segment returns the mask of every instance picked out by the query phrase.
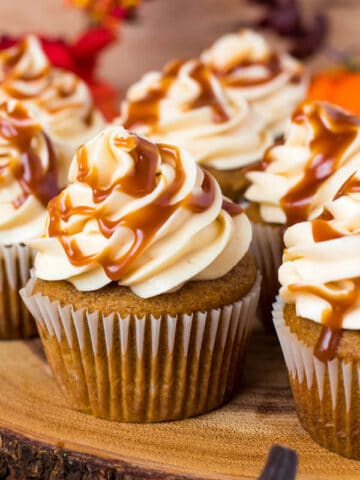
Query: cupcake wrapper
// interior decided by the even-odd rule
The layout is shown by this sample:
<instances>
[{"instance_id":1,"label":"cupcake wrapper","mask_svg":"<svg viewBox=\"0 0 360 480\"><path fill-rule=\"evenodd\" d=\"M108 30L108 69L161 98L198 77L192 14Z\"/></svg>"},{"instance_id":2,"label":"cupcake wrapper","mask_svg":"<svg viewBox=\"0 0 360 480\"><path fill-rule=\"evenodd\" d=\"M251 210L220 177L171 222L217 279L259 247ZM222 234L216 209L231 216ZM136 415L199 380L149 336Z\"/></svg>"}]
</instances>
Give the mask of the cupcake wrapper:
<instances>
[{"instance_id":1,"label":"cupcake wrapper","mask_svg":"<svg viewBox=\"0 0 360 480\"><path fill-rule=\"evenodd\" d=\"M283 315L284 302L278 297L273 310L274 325L279 339L287 367L298 416L302 425L319 444L335 452L348 457L360 459L360 364L356 361L347 361L337 358L327 362L323 362L316 358L312 348L308 346L297 337L286 324Z\"/></svg>"},{"instance_id":2,"label":"cupcake wrapper","mask_svg":"<svg viewBox=\"0 0 360 480\"><path fill-rule=\"evenodd\" d=\"M39 293L32 295L33 278L21 292L22 298L36 320L48 359L59 384L73 408L107 419L128 422L148 422L178 419L196 415L210 410L228 400L238 385L247 338L255 316L260 288L260 274L251 291L242 299L225 307L203 312L199 311L175 316L166 315L156 318L151 315L141 318L131 315L122 318L117 312L104 316L98 311L89 313L84 308L75 312L71 305L62 306Z\"/></svg>"},{"instance_id":3,"label":"cupcake wrapper","mask_svg":"<svg viewBox=\"0 0 360 480\"><path fill-rule=\"evenodd\" d=\"M0 339L9 339L29 337L35 335L37 332L35 323L29 312L25 307L18 292L26 283L30 276L30 270L33 260L33 251L29 247L19 244L8 246L0 246L0 256L1 260L0 269Z\"/></svg>"},{"instance_id":4,"label":"cupcake wrapper","mask_svg":"<svg viewBox=\"0 0 360 480\"><path fill-rule=\"evenodd\" d=\"M259 305L260 314L260 318L266 327L273 329L272 318L272 306L279 289L278 274L278 270L281 264L283 249L283 243L282 234L283 226L276 227L257 223L253 223L253 239L251 248L256 258L257 263L262 275L262 282Z\"/></svg>"}]
</instances>

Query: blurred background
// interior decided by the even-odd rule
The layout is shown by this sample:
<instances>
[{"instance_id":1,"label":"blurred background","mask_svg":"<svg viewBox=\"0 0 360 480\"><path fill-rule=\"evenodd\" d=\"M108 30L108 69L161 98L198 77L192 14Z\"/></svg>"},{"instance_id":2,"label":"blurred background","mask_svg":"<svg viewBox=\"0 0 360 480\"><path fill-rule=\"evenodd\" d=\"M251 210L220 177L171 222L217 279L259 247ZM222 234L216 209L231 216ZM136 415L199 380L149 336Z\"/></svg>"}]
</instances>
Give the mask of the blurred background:
<instances>
[{"instance_id":1,"label":"blurred background","mask_svg":"<svg viewBox=\"0 0 360 480\"><path fill-rule=\"evenodd\" d=\"M122 90L146 71L160 67L172 57L186 57L197 54L220 34L238 29L243 25L252 24L262 13L267 4L273 4L277 2L259 2L243 0L143 0L137 9L136 18L126 21L122 21L118 28L119 39L102 54L98 67L98 74ZM64 0L2 0L0 4L1 34L20 35L28 31L73 39L83 31L89 20L83 11L65 4ZM360 13L360 2L356 0L301 0L302 15L310 18L317 12L322 11L329 19L329 35L326 42L326 48L316 52L306 60L313 66L323 66L329 59L326 49L349 49L357 42Z\"/></svg>"}]
</instances>

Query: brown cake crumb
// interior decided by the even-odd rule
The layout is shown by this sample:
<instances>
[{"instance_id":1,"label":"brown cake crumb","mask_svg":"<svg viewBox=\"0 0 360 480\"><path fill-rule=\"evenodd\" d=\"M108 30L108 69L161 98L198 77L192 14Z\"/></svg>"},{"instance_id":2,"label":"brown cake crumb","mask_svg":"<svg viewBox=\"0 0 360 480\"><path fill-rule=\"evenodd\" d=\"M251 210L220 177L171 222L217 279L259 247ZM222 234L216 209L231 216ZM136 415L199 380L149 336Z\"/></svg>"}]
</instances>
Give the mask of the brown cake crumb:
<instances>
[{"instance_id":1,"label":"brown cake crumb","mask_svg":"<svg viewBox=\"0 0 360 480\"><path fill-rule=\"evenodd\" d=\"M194 281L186 283L182 288L175 292L160 295L146 299L141 298L136 295L127 287L118 286L116 283L112 283L99 290L87 292L80 292L73 285L66 281L46 281L37 279L34 286L33 294L40 292L43 296L48 296L51 301L58 300L62 306L70 304L76 309L85 308L89 311L100 311L106 315L116 311L124 316L131 314L139 316L150 314L158 316L166 314L173 315L180 313L189 313L195 311L205 311L230 304L244 297L250 290L255 283L257 272L256 263L252 254L248 252L237 265L226 275L218 279L207 281Z\"/></svg>"}]
</instances>

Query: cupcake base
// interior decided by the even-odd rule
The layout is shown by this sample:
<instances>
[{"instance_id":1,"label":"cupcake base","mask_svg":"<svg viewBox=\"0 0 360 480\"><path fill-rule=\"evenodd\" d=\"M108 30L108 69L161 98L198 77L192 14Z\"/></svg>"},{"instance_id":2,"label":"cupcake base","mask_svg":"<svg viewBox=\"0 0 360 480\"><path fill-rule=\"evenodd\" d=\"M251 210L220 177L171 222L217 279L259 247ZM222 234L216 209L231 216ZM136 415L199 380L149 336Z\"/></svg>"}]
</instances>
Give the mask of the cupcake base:
<instances>
[{"instance_id":1,"label":"cupcake base","mask_svg":"<svg viewBox=\"0 0 360 480\"><path fill-rule=\"evenodd\" d=\"M0 246L0 257L1 261L0 270L0 339L13 339L30 337L36 335L37 331L35 323L30 313L23 303L18 291L25 285L30 276L30 269L32 265L33 255L32 250L26 246L19 244L8 246Z\"/></svg>"},{"instance_id":2,"label":"cupcake base","mask_svg":"<svg viewBox=\"0 0 360 480\"><path fill-rule=\"evenodd\" d=\"M292 390L299 419L302 425L316 442L328 449L343 456L355 459L360 459L360 365L358 359L347 356L343 358L338 355L332 361L322 362L316 358L313 352L314 346L309 346L290 329L284 311L284 303L278 298L273 311L274 324L282 349L288 370ZM299 319L305 321L309 320Z\"/></svg>"},{"instance_id":3,"label":"cupcake base","mask_svg":"<svg viewBox=\"0 0 360 480\"><path fill-rule=\"evenodd\" d=\"M238 387L247 340L255 315L260 287L259 275L251 290L240 300L221 308L171 315L167 314L138 316L134 314L125 316L115 312L103 314L99 311L90 312L84 308L76 310L69 304L64 306L39 292L33 294L35 279L31 279L21 293L24 301L35 318L47 357L57 380L73 408L107 419L125 422L153 422L180 419L204 413L226 402Z\"/></svg>"}]
</instances>

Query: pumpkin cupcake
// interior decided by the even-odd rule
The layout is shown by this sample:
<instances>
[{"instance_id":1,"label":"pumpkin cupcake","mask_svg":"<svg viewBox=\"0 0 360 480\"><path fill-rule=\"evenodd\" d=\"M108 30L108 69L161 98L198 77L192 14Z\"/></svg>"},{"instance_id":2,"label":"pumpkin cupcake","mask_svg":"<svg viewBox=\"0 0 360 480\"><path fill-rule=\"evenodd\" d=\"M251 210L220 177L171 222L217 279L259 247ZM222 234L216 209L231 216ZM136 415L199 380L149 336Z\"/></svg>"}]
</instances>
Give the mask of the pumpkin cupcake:
<instances>
[{"instance_id":1,"label":"pumpkin cupcake","mask_svg":"<svg viewBox=\"0 0 360 480\"><path fill-rule=\"evenodd\" d=\"M265 118L267 126L275 137L282 136L296 106L305 98L308 82L307 76L301 63L286 53L281 53L273 49L263 36L249 29L244 29L237 33L227 34L221 37L208 49L204 51L200 58L212 71L217 77L233 101L242 103L244 98Z\"/></svg>"},{"instance_id":2,"label":"pumpkin cupcake","mask_svg":"<svg viewBox=\"0 0 360 480\"><path fill-rule=\"evenodd\" d=\"M199 164L212 174L218 181L224 194L234 200L240 200L247 183L243 169L259 161L265 150L271 143L272 137L265 127L265 121L249 104L245 98L233 101L210 70L198 60L186 61L175 61L168 64L162 72L152 72L147 74L129 89L121 109L120 123L128 129L147 136L156 142L163 141L180 146L188 150Z\"/></svg>"},{"instance_id":3,"label":"pumpkin cupcake","mask_svg":"<svg viewBox=\"0 0 360 480\"><path fill-rule=\"evenodd\" d=\"M59 193L57 174L57 159L52 144L37 121L32 118L28 110L21 103L14 101L9 101L0 105L0 207L1 211L0 226L1 287L0 292L0 339L19 338L33 336L36 332L35 323L24 306L18 293L19 288L23 287L29 278L33 255L30 247L24 245L25 242L42 234L45 228L46 208L47 203L51 198Z\"/></svg>"},{"instance_id":4,"label":"pumpkin cupcake","mask_svg":"<svg viewBox=\"0 0 360 480\"><path fill-rule=\"evenodd\" d=\"M350 170L354 164L360 167L360 119L335 106L326 103L308 101L300 105L294 113L284 141L278 142L266 152L263 162L253 171L248 172L247 177L251 184L245 194L246 199L250 202L247 212L253 224L254 238L253 242L254 252L263 275L262 293L260 302L265 322L270 325L271 304L278 290L277 272L280 265L283 248L282 236L284 227L306 220L314 218L321 212L325 203L333 198L337 188L336 173L339 168L346 165Z\"/></svg>"},{"instance_id":5,"label":"pumpkin cupcake","mask_svg":"<svg viewBox=\"0 0 360 480\"><path fill-rule=\"evenodd\" d=\"M128 422L150 422L184 418L206 412L228 400L237 387L247 338L257 307L259 284L255 262L249 250L252 235L250 222L239 206L223 199L220 188L211 175L202 171L186 151L168 144L156 144L116 126L111 126L78 150L70 169L68 187L49 203L46 235L29 243L38 253L35 260L35 275L20 293L36 320L46 353L57 380L73 408L107 419Z\"/></svg>"},{"instance_id":6,"label":"pumpkin cupcake","mask_svg":"<svg viewBox=\"0 0 360 480\"><path fill-rule=\"evenodd\" d=\"M314 220L297 224L289 228L285 234L285 245L284 262L279 271L281 286L280 297L274 307L274 322L289 372L290 380L299 419L304 427L319 444L339 454L360 460L360 409L359 363L360 359L360 171L350 174L346 167L336 182L338 190L333 201L327 203L322 214Z\"/></svg>"},{"instance_id":7,"label":"pumpkin cupcake","mask_svg":"<svg viewBox=\"0 0 360 480\"><path fill-rule=\"evenodd\" d=\"M19 44L0 52L0 101L11 99L17 99L21 100L41 124L56 148L60 164L60 183L65 186L69 166L78 146L90 139L104 127L105 123L101 114L94 106L90 91L85 83L77 76L71 72L52 66L43 50L39 40L34 36L30 35L25 37Z\"/></svg>"}]
</instances>

